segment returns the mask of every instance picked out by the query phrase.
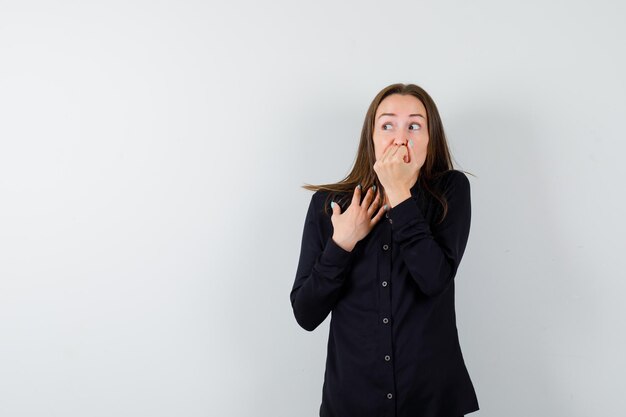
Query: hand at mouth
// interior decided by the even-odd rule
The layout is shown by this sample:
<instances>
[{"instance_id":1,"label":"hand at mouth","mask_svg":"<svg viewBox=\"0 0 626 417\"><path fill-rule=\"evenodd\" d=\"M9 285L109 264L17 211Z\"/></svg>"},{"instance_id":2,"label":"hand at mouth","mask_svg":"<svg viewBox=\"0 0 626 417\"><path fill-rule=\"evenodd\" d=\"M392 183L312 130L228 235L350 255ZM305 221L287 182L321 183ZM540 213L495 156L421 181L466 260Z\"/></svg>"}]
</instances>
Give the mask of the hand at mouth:
<instances>
[{"instance_id":1,"label":"hand at mouth","mask_svg":"<svg viewBox=\"0 0 626 417\"><path fill-rule=\"evenodd\" d=\"M407 146L407 151L408 151L407 155L404 156L403 159L405 163L410 163L411 161L411 152L409 148ZM401 145L404 146L406 147L406 145Z\"/></svg>"}]
</instances>

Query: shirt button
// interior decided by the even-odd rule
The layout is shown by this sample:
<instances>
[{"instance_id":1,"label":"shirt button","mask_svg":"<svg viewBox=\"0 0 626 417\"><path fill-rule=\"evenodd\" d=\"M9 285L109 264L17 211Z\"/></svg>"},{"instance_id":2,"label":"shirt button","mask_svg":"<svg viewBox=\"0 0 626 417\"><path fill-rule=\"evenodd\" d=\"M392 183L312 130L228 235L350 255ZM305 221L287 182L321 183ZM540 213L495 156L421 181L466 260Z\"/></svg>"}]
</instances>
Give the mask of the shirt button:
<instances>
[{"instance_id":1,"label":"shirt button","mask_svg":"<svg viewBox=\"0 0 626 417\"><path fill-rule=\"evenodd\" d=\"M387 281L383 281L382 284L383 287L386 287L387 285Z\"/></svg>"},{"instance_id":2,"label":"shirt button","mask_svg":"<svg viewBox=\"0 0 626 417\"><path fill-rule=\"evenodd\" d=\"M389 319L385 317L386 318L382 318L384 319L382 320L384 324L387 324L389 321Z\"/></svg>"},{"instance_id":3,"label":"shirt button","mask_svg":"<svg viewBox=\"0 0 626 417\"><path fill-rule=\"evenodd\" d=\"M388 250L389 246L386 244L383 245L383 250L386 250L384 251Z\"/></svg>"},{"instance_id":4,"label":"shirt button","mask_svg":"<svg viewBox=\"0 0 626 417\"><path fill-rule=\"evenodd\" d=\"M388 399L392 399L392 393L388 393L387 396Z\"/></svg>"},{"instance_id":5,"label":"shirt button","mask_svg":"<svg viewBox=\"0 0 626 417\"><path fill-rule=\"evenodd\" d=\"M385 361L390 361L390 359L391 359L389 355L385 355Z\"/></svg>"}]
</instances>

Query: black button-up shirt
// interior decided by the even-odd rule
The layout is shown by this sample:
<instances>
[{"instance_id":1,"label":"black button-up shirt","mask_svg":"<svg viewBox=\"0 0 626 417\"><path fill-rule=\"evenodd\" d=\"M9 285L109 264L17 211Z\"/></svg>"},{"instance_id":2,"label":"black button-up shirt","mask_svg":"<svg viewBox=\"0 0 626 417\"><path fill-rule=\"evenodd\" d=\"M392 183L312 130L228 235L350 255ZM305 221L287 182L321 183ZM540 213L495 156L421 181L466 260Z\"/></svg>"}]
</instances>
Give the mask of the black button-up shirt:
<instances>
[{"instance_id":1,"label":"black button-up shirt","mask_svg":"<svg viewBox=\"0 0 626 417\"><path fill-rule=\"evenodd\" d=\"M388 211L365 237L349 253L332 240L333 226L323 207L328 191L317 190L312 196L304 225L299 262L290 298L296 320L302 328L312 332L332 312L327 350L326 366L319 416L327 417L457 417L479 409L477 398L460 349L455 316L454 279L468 240L471 214L469 180L460 170L450 170L443 175L437 185L448 200L448 212L442 223L436 224L441 214L441 204L417 182L411 190L411 196Z\"/></svg>"}]
</instances>

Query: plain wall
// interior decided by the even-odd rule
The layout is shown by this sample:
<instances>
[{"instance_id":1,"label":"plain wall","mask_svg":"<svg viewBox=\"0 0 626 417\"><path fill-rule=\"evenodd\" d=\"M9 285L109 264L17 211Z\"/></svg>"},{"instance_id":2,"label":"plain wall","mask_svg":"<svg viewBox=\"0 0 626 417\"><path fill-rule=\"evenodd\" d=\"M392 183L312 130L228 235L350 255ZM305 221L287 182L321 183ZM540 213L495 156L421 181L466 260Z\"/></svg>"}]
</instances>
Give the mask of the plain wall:
<instances>
[{"instance_id":1,"label":"plain wall","mask_svg":"<svg viewBox=\"0 0 626 417\"><path fill-rule=\"evenodd\" d=\"M0 416L236 416L317 416L321 397L329 318L312 333L297 326L288 300L297 265L303 224L311 194L300 185L339 181L352 167L366 109L378 91L395 82L415 83L426 89L437 103L457 169L468 171L472 194L472 224L467 248L456 278L457 321L462 350L478 396L482 417L564 417L618 415L625 409L626 283L620 263L624 258L625 100L624 3L619 1L527 2L476 1L229 2L127 1L98 2L0 1Z\"/></svg>"}]
</instances>

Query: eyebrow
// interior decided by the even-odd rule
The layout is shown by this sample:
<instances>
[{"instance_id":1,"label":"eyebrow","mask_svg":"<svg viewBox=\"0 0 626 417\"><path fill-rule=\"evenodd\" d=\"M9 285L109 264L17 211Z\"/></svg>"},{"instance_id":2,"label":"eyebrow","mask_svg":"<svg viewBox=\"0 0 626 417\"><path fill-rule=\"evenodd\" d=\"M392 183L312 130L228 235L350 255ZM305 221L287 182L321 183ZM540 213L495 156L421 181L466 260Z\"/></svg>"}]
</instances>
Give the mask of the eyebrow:
<instances>
[{"instance_id":1,"label":"eyebrow","mask_svg":"<svg viewBox=\"0 0 626 417\"><path fill-rule=\"evenodd\" d=\"M384 113L379 116L379 119L384 116L398 116L394 113ZM426 119L423 115L419 114L410 114L409 117L417 116L418 117L422 117L425 121Z\"/></svg>"}]
</instances>

